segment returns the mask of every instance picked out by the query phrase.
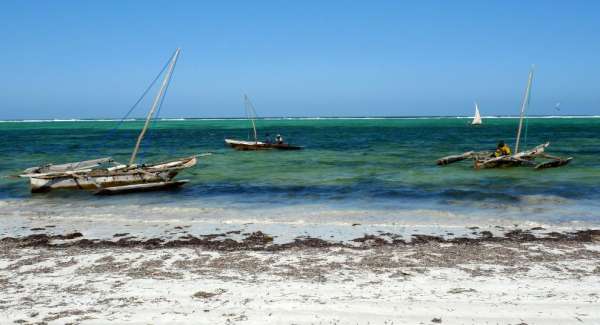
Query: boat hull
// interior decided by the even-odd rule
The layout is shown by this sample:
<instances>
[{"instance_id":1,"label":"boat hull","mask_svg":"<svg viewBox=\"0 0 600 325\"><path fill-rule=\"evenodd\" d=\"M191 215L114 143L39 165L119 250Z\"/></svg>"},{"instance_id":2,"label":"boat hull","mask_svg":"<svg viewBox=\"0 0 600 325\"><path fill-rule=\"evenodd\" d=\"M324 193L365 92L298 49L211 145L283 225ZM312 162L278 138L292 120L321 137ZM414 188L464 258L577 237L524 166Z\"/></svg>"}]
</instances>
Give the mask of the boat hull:
<instances>
[{"instance_id":1,"label":"boat hull","mask_svg":"<svg viewBox=\"0 0 600 325\"><path fill-rule=\"evenodd\" d=\"M31 192L35 193L46 192L56 189L100 190L107 188L143 184L171 182L180 170L186 169L195 166L197 163L196 155L191 157L156 164L136 166L138 165L129 166L122 165L111 168L84 170L74 170L55 173L30 173L19 176L29 178Z\"/></svg>"},{"instance_id":2,"label":"boat hull","mask_svg":"<svg viewBox=\"0 0 600 325\"><path fill-rule=\"evenodd\" d=\"M74 189L93 190L103 188L136 184L170 181L178 172L170 172L144 173L118 174L98 176L64 176L48 178L44 178L30 177L30 184L31 192L36 193L40 193L47 192L54 189Z\"/></svg>"},{"instance_id":3,"label":"boat hull","mask_svg":"<svg viewBox=\"0 0 600 325\"><path fill-rule=\"evenodd\" d=\"M244 151L267 150L300 150L304 148L300 146L291 145L286 143L277 144L279 143L271 143L257 142L245 141L226 139L225 141L227 145L237 150Z\"/></svg>"},{"instance_id":4,"label":"boat hull","mask_svg":"<svg viewBox=\"0 0 600 325\"><path fill-rule=\"evenodd\" d=\"M101 189L94 194L96 195L110 195L131 193L138 192L144 192L165 190L178 188L190 181L188 180L182 180L178 181L158 182L138 184L119 186L110 187Z\"/></svg>"},{"instance_id":5,"label":"boat hull","mask_svg":"<svg viewBox=\"0 0 600 325\"><path fill-rule=\"evenodd\" d=\"M531 166L536 165L532 161L515 159L509 155L505 157L501 157L497 159L479 160L475 160L475 168L478 169L501 168L505 168L523 166Z\"/></svg>"}]
</instances>

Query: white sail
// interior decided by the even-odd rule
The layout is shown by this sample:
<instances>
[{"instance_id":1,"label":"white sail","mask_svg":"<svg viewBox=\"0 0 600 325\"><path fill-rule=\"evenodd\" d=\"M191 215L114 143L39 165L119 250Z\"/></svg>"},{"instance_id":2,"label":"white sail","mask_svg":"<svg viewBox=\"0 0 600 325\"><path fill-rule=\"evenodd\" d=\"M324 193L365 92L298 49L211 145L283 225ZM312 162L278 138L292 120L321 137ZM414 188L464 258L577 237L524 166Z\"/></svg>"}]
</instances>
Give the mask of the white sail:
<instances>
[{"instance_id":1,"label":"white sail","mask_svg":"<svg viewBox=\"0 0 600 325\"><path fill-rule=\"evenodd\" d=\"M475 103L475 115L473 120L471 124L474 125L478 125L482 124L482 121L478 107L478 105L479 104Z\"/></svg>"}]
</instances>

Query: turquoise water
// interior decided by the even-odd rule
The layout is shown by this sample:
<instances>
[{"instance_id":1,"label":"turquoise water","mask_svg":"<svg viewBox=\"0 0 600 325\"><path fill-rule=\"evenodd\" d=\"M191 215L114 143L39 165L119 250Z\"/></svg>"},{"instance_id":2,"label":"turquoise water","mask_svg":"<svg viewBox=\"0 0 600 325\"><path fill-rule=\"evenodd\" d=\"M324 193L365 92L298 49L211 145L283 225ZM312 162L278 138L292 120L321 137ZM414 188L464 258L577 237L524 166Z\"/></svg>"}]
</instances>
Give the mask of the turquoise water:
<instances>
[{"instance_id":1,"label":"turquoise water","mask_svg":"<svg viewBox=\"0 0 600 325\"><path fill-rule=\"evenodd\" d=\"M30 195L25 179L0 178L0 213L17 217L21 213L50 215L70 214L75 209L84 210L112 206L113 210L102 215L120 214L113 208L135 214L136 208L159 207L187 208L180 215L173 211L171 217L193 218L203 213L215 219L252 216L272 220L299 220L311 213L312 222L358 220L364 223L391 223L411 220L415 223L453 222L453 218L469 222L476 220L522 220L552 224L571 223L600 224L600 190L598 158L600 153L600 118L529 118L525 142L528 147L550 141L549 154L575 158L567 167L538 171L528 168L473 170L471 162L463 162L444 167L435 166L438 157L466 151L493 149L498 140L504 139L513 147L517 121L513 118L485 119L483 126L471 127L467 118L419 118L414 119L278 119L258 121L259 133L281 133L290 143L306 146L302 151L237 152L224 145L224 138L246 139L249 133L247 120L201 120L157 121L145 142L140 159L148 162L209 152L214 155L201 158L198 166L179 175L192 181L179 191L136 194L117 197L94 197L88 193L66 192ZM5 175L16 174L22 169L48 162L58 163L110 156L119 161L127 162L142 121L127 121L113 134L116 121L74 121L70 122L0 122L0 172Z\"/></svg>"}]
</instances>

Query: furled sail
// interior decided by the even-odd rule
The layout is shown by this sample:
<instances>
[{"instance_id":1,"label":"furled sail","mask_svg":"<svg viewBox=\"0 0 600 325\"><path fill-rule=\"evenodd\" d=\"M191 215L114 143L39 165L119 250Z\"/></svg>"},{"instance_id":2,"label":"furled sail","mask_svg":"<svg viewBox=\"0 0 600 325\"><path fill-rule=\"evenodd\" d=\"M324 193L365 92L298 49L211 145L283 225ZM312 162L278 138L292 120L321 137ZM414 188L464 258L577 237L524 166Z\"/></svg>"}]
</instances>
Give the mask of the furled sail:
<instances>
[{"instance_id":1,"label":"furled sail","mask_svg":"<svg viewBox=\"0 0 600 325\"><path fill-rule=\"evenodd\" d=\"M37 173L45 173L74 171L92 168L100 165L105 163L112 162L112 158L106 157L108 158L102 158L90 160L61 164L56 165L52 164L41 166L28 168L23 172L24 174Z\"/></svg>"}]
</instances>

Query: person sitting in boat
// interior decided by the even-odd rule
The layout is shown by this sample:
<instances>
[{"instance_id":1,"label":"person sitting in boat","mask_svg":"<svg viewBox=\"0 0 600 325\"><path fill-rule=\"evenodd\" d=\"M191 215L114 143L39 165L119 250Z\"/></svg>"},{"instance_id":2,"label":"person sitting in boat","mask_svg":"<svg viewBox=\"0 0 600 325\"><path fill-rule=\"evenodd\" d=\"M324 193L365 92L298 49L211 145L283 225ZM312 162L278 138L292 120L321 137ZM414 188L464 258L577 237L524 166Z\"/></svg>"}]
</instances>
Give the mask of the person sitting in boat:
<instances>
[{"instance_id":1,"label":"person sitting in boat","mask_svg":"<svg viewBox=\"0 0 600 325\"><path fill-rule=\"evenodd\" d=\"M271 144L272 142L272 140L269 133L266 133L265 136L265 141L263 141L267 144Z\"/></svg>"},{"instance_id":2,"label":"person sitting in boat","mask_svg":"<svg viewBox=\"0 0 600 325\"><path fill-rule=\"evenodd\" d=\"M509 146L502 140L498 143L498 145L494 155L497 157L504 156L510 156L511 154L511 150Z\"/></svg>"},{"instance_id":3,"label":"person sitting in boat","mask_svg":"<svg viewBox=\"0 0 600 325\"><path fill-rule=\"evenodd\" d=\"M283 137L279 134L277 134L275 140L276 143L279 144L283 144L284 142Z\"/></svg>"}]
</instances>

